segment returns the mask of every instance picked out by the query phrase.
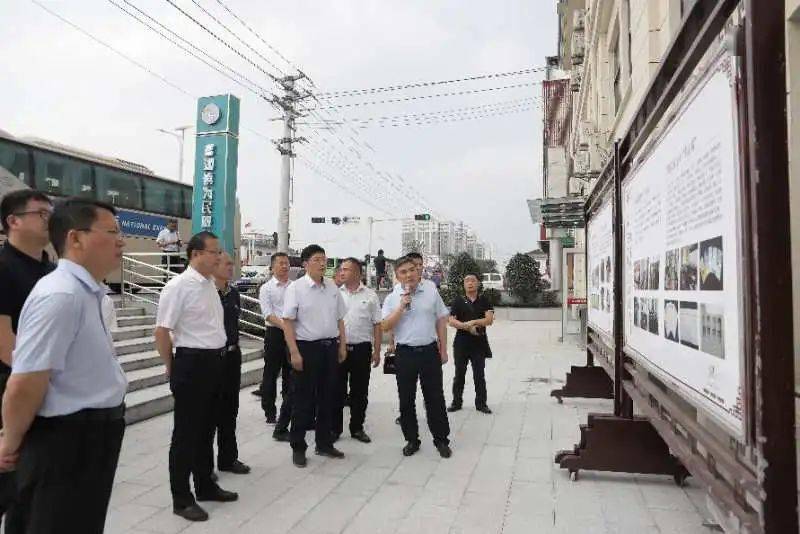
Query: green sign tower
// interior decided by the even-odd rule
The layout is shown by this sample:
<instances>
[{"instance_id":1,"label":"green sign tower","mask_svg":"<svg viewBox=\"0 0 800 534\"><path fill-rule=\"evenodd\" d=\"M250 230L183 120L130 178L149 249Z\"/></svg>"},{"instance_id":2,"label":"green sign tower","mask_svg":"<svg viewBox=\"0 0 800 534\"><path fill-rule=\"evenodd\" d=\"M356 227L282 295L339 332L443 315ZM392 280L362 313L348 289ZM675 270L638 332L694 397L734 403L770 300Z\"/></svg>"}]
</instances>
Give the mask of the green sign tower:
<instances>
[{"instance_id":1,"label":"green sign tower","mask_svg":"<svg viewBox=\"0 0 800 534\"><path fill-rule=\"evenodd\" d=\"M199 98L197 110L196 145L192 221L192 232L196 233L203 230L208 230L219 236L222 249L233 256L234 246L237 181L238 147L240 100L232 95L221 95Z\"/></svg>"}]
</instances>

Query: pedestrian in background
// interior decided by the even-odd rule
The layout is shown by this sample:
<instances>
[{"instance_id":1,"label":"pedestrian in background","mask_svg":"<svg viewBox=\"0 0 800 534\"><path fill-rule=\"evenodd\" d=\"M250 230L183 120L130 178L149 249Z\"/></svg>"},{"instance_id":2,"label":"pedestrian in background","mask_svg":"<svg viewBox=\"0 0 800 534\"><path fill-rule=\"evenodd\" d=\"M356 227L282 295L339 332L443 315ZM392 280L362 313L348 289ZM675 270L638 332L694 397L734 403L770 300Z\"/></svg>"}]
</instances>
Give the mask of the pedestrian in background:
<instances>
[{"instance_id":1,"label":"pedestrian in background","mask_svg":"<svg viewBox=\"0 0 800 534\"><path fill-rule=\"evenodd\" d=\"M213 436L216 423L216 402L220 391L224 352L227 339L224 326L224 311L212 276L218 266L222 252L216 235L203 230L192 237L187 246L187 258L190 264L185 271L168 282L160 294L155 331L156 347L164 363L174 399L173 419L174 423L169 453L169 474L174 513L190 521L206 521L209 515L196 501L230 502L238 499L238 494L221 489L212 479L213 465ZM194 481L195 495L191 491L189 485L190 474Z\"/></svg>"},{"instance_id":2,"label":"pedestrian in background","mask_svg":"<svg viewBox=\"0 0 800 534\"><path fill-rule=\"evenodd\" d=\"M347 358L344 319L346 311L344 300L333 282L324 278L327 260L324 249L317 245L309 245L302 250L301 256L306 272L305 276L291 284L286 290L283 314L285 338L289 349L292 368L293 404L290 438L293 462L298 468L307 466L305 432L310 429L316 413L315 436L317 455L343 459L344 454L333 446L332 425L332 413L335 406L338 374L337 367Z\"/></svg>"},{"instance_id":3,"label":"pedestrian in background","mask_svg":"<svg viewBox=\"0 0 800 534\"><path fill-rule=\"evenodd\" d=\"M378 249L377 255L374 259L374 264L376 272L376 285L377 289L380 289L387 283L386 260L383 249Z\"/></svg>"},{"instance_id":4,"label":"pedestrian in background","mask_svg":"<svg viewBox=\"0 0 800 534\"><path fill-rule=\"evenodd\" d=\"M383 318L382 327L384 331L393 330L396 344L396 376L400 405L401 428L407 443L403 449L404 456L411 456L419 450L421 444L416 413L416 389L418 379L421 384L428 424L435 445L441 457L448 458L453 454L449 444L449 425L444 397L442 367L448 360L446 334L448 311L433 283L422 284L419 272L412 258L403 257L395 263L395 274L401 284L384 301L382 313Z\"/></svg>"},{"instance_id":5,"label":"pedestrian in background","mask_svg":"<svg viewBox=\"0 0 800 534\"><path fill-rule=\"evenodd\" d=\"M272 278L262 286L259 292L259 298L262 314L265 320L264 356L265 362L261 387L261 405L268 424L276 424L272 437L278 441L289 441L289 425L291 418L291 370L284 332L283 309L286 289L290 284L289 278L290 266L289 256L284 253L278 252L271 256ZM279 416L276 412L277 380L281 375L281 394L282 400Z\"/></svg>"},{"instance_id":6,"label":"pedestrian in background","mask_svg":"<svg viewBox=\"0 0 800 534\"><path fill-rule=\"evenodd\" d=\"M236 436L236 429L239 406L239 394L241 386L241 376L242 354L239 344L239 319L241 315L241 303L239 291L229 283L233 276L234 262L228 253L223 253L220 261L214 272L214 281L223 307L226 344L223 359L220 394L218 401L218 416L216 426L218 451L217 464L219 470L236 474L249 474L251 468L239 460Z\"/></svg>"},{"instance_id":7,"label":"pedestrian in background","mask_svg":"<svg viewBox=\"0 0 800 534\"><path fill-rule=\"evenodd\" d=\"M26 189L6 194L0 203L0 218L7 240L0 251L0 334L0 399L4 393L6 384L11 372L11 358L15 343L20 316L24 303L37 281L56 268L44 250L49 242L48 225L53 209L50 199L42 192ZM15 472L0 474L0 523L5 515L5 530L8 534L23 533L25 529L24 518L15 508L17 490Z\"/></svg>"},{"instance_id":8,"label":"pedestrian in background","mask_svg":"<svg viewBox=\"0 0 800 534\"><path fill-rule=\"evenodd\" d=\"M112 339L102 317L101 305L105 292L102 280L119 266L124 245L113 207L102 202L72 198L56 205L49 222L50 240L60 258L57 268L37 282L26 301L20 317L12 370L2 404L4 428L0 442L0 470L13 469L18 457L17 474L20 507L26 514L25 532L31 534L60 532L90 534L103 532L125 427L123 402L127 386L126 377L116 357Z\"/></svg>"},{"instance_id":9,"label":"pedestrian in background","mask_svg":"<svg viewBox=\"0 0 800 534\"><path fill-rule=\"evenodd\" d=\"M466 275L462 281L466 296L456 296L451 304L449 322L450 326L457 330L453 345L455 372L453 384L453 399L448 411L455 412L462 408L467 364L471 364L475 391L475 406L478 411L488 414L492 413L487 404L487 394L485 376L485 360L492 355L485 329L493 324L494 316L493 306L486 297L478 292L480 282L477 274L471 273Z\"/></svg>"},{"instance_id":10,"label":"pedestrian in background","mask_svg":"<svg viewBox=\"0 0 800 534\"><path fill-rule=\"evenodd\" d=\"M343 412L345 396L349 386L349 396L350 416L349 429L351 437L364 443L370 443L371 439L364 430L371 370L370 366L377 367L380 363L381 331L381 307L377 294L361 283L362 269L360 261L352 257L344 260L341 267L344 283L340 288L347 310L344 320L347 345L347 357L338 367L339 390L338 395L338 403L334 415L334 442L338 439L343 430Z\"/></svg>"},{"instance_id":11,"label":"pedestrian in background","mask_svg":"<svg viewBox=\"0 0 800 534\"><path fill-rule=\"evenodd\" d=\"M181 249L182 243L178 229L178 223L177 219L172 218L167 221L166 226L160 231L156 239L156 243L163 253L161 260L162 268L175 273L179 273L182 271L183 263L179 255ZM169 276L165 275L165 282L169 280Z\"/></svg>"}]
</instances>

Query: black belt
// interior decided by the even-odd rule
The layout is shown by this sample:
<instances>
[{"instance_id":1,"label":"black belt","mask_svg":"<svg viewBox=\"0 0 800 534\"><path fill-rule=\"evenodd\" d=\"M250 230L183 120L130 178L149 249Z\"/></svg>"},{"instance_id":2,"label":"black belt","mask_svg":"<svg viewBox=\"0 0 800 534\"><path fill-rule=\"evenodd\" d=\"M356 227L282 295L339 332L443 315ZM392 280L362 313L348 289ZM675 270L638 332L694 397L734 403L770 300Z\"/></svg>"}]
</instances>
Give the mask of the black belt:
<instances>
[{"instance_id":1,"label":"black belt","mask_svg":"<svg viewBox=\"0 0 800 534\"><path fill-rule=\"evenodd\" d=\"M371 342L362 342L358 343L353 343L355 344L349 343L347 345L348 349L351 349L357 347L362 347L367 345L371 345Z\"/></svg>"},{"instance_id":2,"label":"black belt","mask_svg":"<svg viewBox=\"0 0 800 534\"><path fill-rule=\"evenodd\" d=\"M181 347L177 347L175 351L175 359L180 356L191 357L219 357L223 355L225 351L225 347L218 349L205 349Z\"/></svg>"},{"instance_id":3,"label":"black belt","mask_svg":"<svg viewBox=\"0 0 800 534\"><path fill-rule=\"evenodd\" d=\"M283 332L283 329L279 327L273 326L268 326L265 328L269 331L278 331Z\"/></svg>"},{"instance_id":4,"label":"black belt","mask_svg":"<svg viewBox=\"0 0 800 534\"><path fill-rule=\"evenodd\" d=\"M406 350L414 352L422 352L427 350L431 348L435 348L438 346L436 342L431 343L426 345L418 346L402 344L398 344L395 346L399 349Z\"/></svg>"},{"instance_id":5,"label":"black belt","mask_svg":"<svg viewBox=\"0 0 800 534\"><path fill-rule=\"evenodd\" d=\"M299 340L296 342L306 344L315 344L323 346L330 346L338 342L338 338L325 338L327 339L322 339L310 341L304 340Z\"/></svg>"},{"instance_id":6,"label":"black belt","mask_svg":"<svg viewBox=\"0 0 800 534\"><path fill-rule=\"evenodd\" d=\"M46 422L88 423L91 422L106 422L119 420L124 418L125 412L125 404L124 403L115 407L109 408L87 408L74 413L60 416L46 417L37 417L37 419Z\"/></svg>"}]
</instances>

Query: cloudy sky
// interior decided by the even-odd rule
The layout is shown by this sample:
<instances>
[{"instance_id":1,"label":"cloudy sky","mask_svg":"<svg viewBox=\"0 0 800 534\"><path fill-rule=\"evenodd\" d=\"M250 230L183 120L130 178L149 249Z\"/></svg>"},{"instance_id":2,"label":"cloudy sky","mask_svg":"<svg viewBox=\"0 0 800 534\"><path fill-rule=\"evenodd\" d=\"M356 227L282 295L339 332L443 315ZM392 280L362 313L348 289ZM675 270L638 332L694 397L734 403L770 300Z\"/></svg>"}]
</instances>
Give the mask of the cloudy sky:
<instances>
[{"instance_id":1,"label":"cloudy sky","mask_svg":"<svg viewBox=\"0 0 800 534\"><path fill-rule=\"evenodd\" d=\"M0 54L3 58L0 128L19 136L36 136L145 164L161 176L177 176L177 142L156 129L193 124L197 96L231 92L242 99L242 131L240 137L239 196L244 221L271 233L276 228L280 159L269 139L282 136L280 123L270 120L279 114L263 99L198 61L120 11L112 1L133 12L133 5L270 93L278 88L260 69L274 74L299 66L315 83L317 92L371 88L541 67L545 56L555 54L557 23L554 0L507 0L484 2L458 0L354 1L182 0L35 0L167 80L184 93L126 60L28 0L0 2ZM536 73L323 100L316 107L426 96L412 100L322 110L304 119L297 133L312 141L299 151L334 180L388 211L382 212L314 172L302 159L296 159L292 220L292 246L317 240L336 255L366 253L367 226L310 225L310 216L402 216L421 210L420 197L437 215L472 226L500 257L535 248L535 229L528 216L525 200L541 194L541 110L527 101L541 94L541 72ZM319 117L351 119L438 112L505 102L517 104L481 108L483 113L425 115L425 119L468 117L472 120L428 121L422 126L358 128L353 122L332 130L316 129ZM397 223L375 224L374 244L399 253L401 231ZM229 50L170 4L179 6L259 66L259 70ZM293 65L285 62L222 8L225 4ZM253 52L200 10L201 5L259 53ZM431 99L428 95L476 90L480 92ZM184 149L189 163L195 146L191 138ZM183 181L192 179L188 163ZM485 90L517 84L511 89ZM400 191L386 184L390 178Z\"/></svg>"}]
</instances>

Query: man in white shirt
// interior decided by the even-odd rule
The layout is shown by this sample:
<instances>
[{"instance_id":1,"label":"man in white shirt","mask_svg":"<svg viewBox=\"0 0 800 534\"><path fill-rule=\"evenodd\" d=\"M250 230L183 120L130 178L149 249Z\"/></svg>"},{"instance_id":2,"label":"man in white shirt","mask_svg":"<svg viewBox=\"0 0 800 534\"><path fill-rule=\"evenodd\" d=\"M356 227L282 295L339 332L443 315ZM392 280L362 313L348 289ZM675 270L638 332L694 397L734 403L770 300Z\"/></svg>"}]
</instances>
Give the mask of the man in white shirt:
<instances>
[{"instance_id":1,"label":"man in white shirt","mask_svg":"<svg viewBox=\"0 0 800 534\"><path fill-rule=\"evenodd\" d=\"M268 424L276 424L272 437L278 441L289 442L289 425L291 417L291 400L290 393L291 369L283 329L284 323L282 317L286 289L291 283L289 279L290 264L288 254L277 252L270 257L272 276L269 281L261 286L259 293L259 302L266 325L264 343L264 365L261 389L261 404ZM282 402L279 415L276 419L277 378L281 375L281 392Z\"/></svg>"},{"instance_id":2,"label":"man in white shirt","mask_svg":"<svg viewBox=\"0 0 800 534\"><path fill-rule=\"evenodd\" d=\"M224 326L224 311L212 276L219 262L222 253L218 239L213 233L204 231L192 237L187 246L188 267L182 274L170 280L161 293L157 315L155 334L157 350L164 362L174 398L174 425L169 455L169 471L174 513L191 521L206 521L209 515L198 505L197 501L231 502L238 499L238 494L223 490L212 480L213 462L213 437L216 421L216 401L220 392L224 350L227 338ZM190 473L194 480L195 496L191 492L189 486Z\"/></svg>"},{"instance_id":3,"label":"man in white shirt","mask_svg":"<svg viewBox=\"0 0 800 534\"><path fill-rule=\"evenodd\" d=\"M428 425L435 445L441 457L448 458L452 455L448 438L450 430L444 399L442 366L448 361L446 331L449 312L433 283L422 283L413 259L406 256L397 260L394 273L401 284L384 301L382 314L383 318L382 328L385 332L393 330L396 344L396 375L400 405L402 431L407 442L403 450L404 456L411 456L419 450L420 444L415 402L417 379L421 383Z\"/></svg>"},{"instance_id":4,"label":"man in white shirt","mask_svg":"<svg viewBox=\"0 0 800 534\"><path fill-rule=\"evenodd\" d=\"M290 440L293 452L293 462L298 468L307 466L305 433L312 425L312 421L316 413L315 439L317 455L335 458L343 458L344 454L333 446L331 423L338 377L337 366L347 358L344 319L346 311L344 300L332 280L325 280L324 276L327 260L324 249L317 245L309 245L300 253L307 275L288 286L285 294L283 314L285 339L289 349L292 368L293 404Z\"/></svg>"},{"instance_id":5,"label":"man in white shirt","mask_svg":"<svg viewBox=\"0 0 800 534\"><path fill-rule=\"evenodd\" d=\"M365 416L368 403L368 392L371 368L380 365L381 329L381 308L377 293L361 284L362 268L360 261L355 258L347 258L342 262L341 269L343 281L340 291L347 307L347 312L344 319L347 344L347 359L339 365L339 385L337 397L339 402L334 413L333 431L335 441L343 432L343 418L344 396L347 390L349 378L350 433L353 438L364 443L370 443L371 439L364 431Z\"/></svg>"},{"instance_id":6,"label":"man in white shirt","mask_svg":"<svg viewBox=\"0 0 800 534\"><path fill-rule=\"evenodd\" d=\"M181 272L183 264L182 260L177 254L181 251L182 242L177 227L177 219L169 219L165 228L160 231L157 237L156 242L163 253L161 261L163 268L171 271L177 273ZM165 281L169 278L165 277Z\"/></svg>"}]
</instances>

